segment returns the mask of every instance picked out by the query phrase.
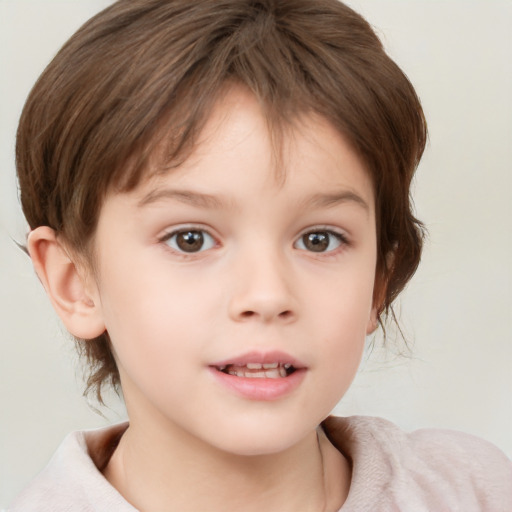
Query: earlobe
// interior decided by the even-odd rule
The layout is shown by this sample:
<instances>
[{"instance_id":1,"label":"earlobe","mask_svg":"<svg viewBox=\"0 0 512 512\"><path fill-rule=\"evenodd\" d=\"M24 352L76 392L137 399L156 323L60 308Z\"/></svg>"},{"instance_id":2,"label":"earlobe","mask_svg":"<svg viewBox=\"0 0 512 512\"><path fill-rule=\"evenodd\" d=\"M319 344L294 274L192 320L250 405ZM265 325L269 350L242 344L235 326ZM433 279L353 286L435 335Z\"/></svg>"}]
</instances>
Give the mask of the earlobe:
<instances>
[{"instance_id":1,"label":"earlobe","mask_svg":"<svg viewBox=\"0 0 512 512\"><path fill-rule=\"evenodd\" d=\"M28 250L36 272L48 295L54 308L69 332L77 338L86 339L92 339L102 334L105 330L97 289L93 282L87 282L85 272L80 273L79 268L70 256L63 245L58 239L54 230L46 226L42 226L33 230L28 236Z\"/></svg>"},{"instance_id":2,"label":"earlobe","mask_svg":"<svg viewBox=\"0 0 512 512\"><path fill-rule=\"evenodd\" d=\"M369 320L367 326L366 331L366 335L369 335L373 333L377 329L379 325L378 312L378 308L374 306L371 311Z\"/></svg>"},{"instance_id":3,"label":"earlobe","mask_svg":"<svg viewBox=\"0 0 512 512\"><path fill-rule=\"evenodd\" d=\"M385 270L384 272L377 270L375 278L372 308L367 326L366 333L368 335L372 334L379 326L380 322L380 315L387 309L386 300L389 276L391 275L395 259L396 243L394 248L386 254L385 261Z\"/></svg>"},{"instance_id":4,"label":"earlobe","mask_svg":"<svg viewBox=\"0 0 512 512\"><path fill-rule=\"evenodd\" d=\"M369 335L375 332L379 326L380 321L380 316L385 309L386 293L387 288L387 284L383 277L376 277L374 288L372 309L371 309L366 330L366 334Z\"/></svg>"}]
</instances>

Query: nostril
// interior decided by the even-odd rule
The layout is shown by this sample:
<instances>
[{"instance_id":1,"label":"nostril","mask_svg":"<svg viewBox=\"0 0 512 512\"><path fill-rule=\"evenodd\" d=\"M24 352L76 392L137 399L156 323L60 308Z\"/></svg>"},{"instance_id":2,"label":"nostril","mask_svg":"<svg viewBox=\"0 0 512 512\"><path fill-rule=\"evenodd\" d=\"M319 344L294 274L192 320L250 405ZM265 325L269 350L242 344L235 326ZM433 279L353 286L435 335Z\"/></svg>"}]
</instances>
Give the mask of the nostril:
<instances>
[{"instance_id":1,"label":"nostril","mask_svg":"<svg viewBox=\"0 0 512 512\"><path fill-rule=\"evenodd\" d=\"M278 314L277 314L276 318L279 318L284 320L288 319L293 316L293 312L289 310L285 310ZM244 319L248 319L259 315L254 311L250 310L246 310L246 311L241 312L240 317Z\"/></svg>"}]
</instances>

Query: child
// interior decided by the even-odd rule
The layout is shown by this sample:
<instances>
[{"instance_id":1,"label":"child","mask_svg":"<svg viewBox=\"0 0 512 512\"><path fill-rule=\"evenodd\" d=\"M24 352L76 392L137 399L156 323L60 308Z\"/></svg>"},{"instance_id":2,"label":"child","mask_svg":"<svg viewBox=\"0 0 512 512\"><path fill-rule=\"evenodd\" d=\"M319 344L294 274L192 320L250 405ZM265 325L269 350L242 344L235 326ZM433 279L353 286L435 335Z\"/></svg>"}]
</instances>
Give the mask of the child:
<instances>
[{"instance_id":1,"label":"child","mask_svg":"<svg viewBox=\"0 0 512 512\"><path fill-rule=\"evenodd\" d=\"M23 209L32 230L27 243L36 271L65 327L78 339L91 367L88 388L99 393L108 384L122 388L130 422L103 430L74 434L66 439L50 464L14 503L11 510L117 510L121 511L310 510L471 510L504 511L512 509L512 467L496 448L466 435L442 431L421 431L408 435L382 419L328 417L354 378L367 334L373 332L416 269L421 253L422 228L411 212L408 189L425 144L426 128L421 107L409 81L386 55L366 21L336 0L122 0L100 13L75 34L42 75L27 101L18 130L17 163Z\"/></svg>"}]
</instances>

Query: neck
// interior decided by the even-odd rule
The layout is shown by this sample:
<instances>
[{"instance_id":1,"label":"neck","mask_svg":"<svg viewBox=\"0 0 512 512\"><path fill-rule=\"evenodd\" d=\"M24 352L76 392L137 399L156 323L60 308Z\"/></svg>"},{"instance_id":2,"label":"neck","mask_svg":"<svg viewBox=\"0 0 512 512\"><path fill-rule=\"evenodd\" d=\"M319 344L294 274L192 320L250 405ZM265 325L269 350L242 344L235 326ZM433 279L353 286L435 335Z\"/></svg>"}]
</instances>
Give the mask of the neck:
<instances>
[{"instance_id":1,"label":"neck","mask_svg":"<svg viewBox=\"0 0 512 512\"><path fill-rule=\"evenodd\" d=\"M265 510L282 512L299 510L304 511L339 510L347 495L350 478L350 469L346 460L328 441L321 429L312 432L298 444L280 453L254 456L242 456L218 450L185 433L173 436L154 427L132 423L121 440L104 473L106 477L131 504L143 512L166 510L192 511L203 510L214 512L229 509L248 512Z\"/></svg>"}]
</instances>

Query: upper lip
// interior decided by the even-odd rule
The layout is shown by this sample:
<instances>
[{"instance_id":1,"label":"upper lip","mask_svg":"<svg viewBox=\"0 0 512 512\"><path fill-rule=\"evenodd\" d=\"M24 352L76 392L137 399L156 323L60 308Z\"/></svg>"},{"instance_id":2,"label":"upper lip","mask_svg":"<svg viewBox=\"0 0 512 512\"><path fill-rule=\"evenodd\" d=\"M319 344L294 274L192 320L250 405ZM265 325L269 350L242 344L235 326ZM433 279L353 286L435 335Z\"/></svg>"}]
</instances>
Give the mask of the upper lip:
<instances>
[{"instance_id":1,"label":"upper lip","mask_svg":"<svg viewBox=\"0 0 512 512\"><path fill-rule=\"evenodd\" d=\"M286 364L292 366L296 369L305 368L305 365L295 358L285 352L279 351L270 351L266 352L262 351L252 351L243 354L213 363L209 366L220 368L231 365L236 366L245 366L250 363L265 364L269 364L276 363L284 365Z\"/></svg>"}]
</instances>

